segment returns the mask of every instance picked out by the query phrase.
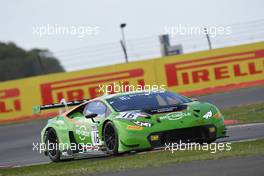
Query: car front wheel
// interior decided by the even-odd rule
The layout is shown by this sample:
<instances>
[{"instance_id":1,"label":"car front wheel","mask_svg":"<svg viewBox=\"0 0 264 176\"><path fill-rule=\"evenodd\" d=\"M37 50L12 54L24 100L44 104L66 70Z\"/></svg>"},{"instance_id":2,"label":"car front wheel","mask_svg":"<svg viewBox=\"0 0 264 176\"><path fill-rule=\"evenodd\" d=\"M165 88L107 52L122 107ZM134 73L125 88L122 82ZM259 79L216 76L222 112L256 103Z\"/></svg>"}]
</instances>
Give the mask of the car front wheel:
<instances>
[{"instance_id":1,"label":"car front wheel","mask_svg":"<svg viewBox=\"0 0 264 176\"><path fill-rule=\"evenodd\" d=\"M113 123L109 121L105 124L103 132L104 136L104 140L106 148L107 153L110 154L114 155L118 154L118 134L115 128Z\"/></svg>"}]
</instances>

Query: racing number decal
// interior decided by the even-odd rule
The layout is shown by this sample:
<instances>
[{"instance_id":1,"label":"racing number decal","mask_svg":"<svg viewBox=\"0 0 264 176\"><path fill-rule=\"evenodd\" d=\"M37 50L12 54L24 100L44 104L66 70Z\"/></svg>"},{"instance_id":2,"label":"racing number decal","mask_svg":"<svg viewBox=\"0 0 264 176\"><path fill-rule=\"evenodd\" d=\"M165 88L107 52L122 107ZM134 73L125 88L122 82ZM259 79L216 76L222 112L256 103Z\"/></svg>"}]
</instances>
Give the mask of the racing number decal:
<instances>
[{"instance_id":1,"label":"racing number decal","mask_svg":"<svg viewBox=\"0 0 264 176\"><path fill-rule=\"evenodd\" d=\"M92 140L92 144L95 145L100 145L100 142L99 135L98 131L92 131L91 134Z\"/></svg>"},{"instance_id":2,"label":"racing number decal","mask_svg":"<svg viewBox=\"0 0 264 176\"><path fill-rule=\"evenodd\" d=\"M135 114L131 113L125 113L122 117L126 119L133 119L135 116Z\"/></svg>"},{"instance_id":3,"label":"racing number decal","mask_svg":"<svg viewBox=\"0 0 264 176\"><path fill-rule=\"evenodd\" d=\"M101 143L99 137L99 133L96 125L93 125L92 128L91 133L92 145L100 145Z\"/></svg>"},{"instance_id":4,"label":"racing number decal","mask_svg":"<svg viewBox=\"0 0 264 176\"><path fill-rule=\"evenodd\" d=\"M115 118L126 119L136 119L138 115L138 113L132 112L127 112L123 113L119 113L121 114Z\"/></svg>"}]
</instances>

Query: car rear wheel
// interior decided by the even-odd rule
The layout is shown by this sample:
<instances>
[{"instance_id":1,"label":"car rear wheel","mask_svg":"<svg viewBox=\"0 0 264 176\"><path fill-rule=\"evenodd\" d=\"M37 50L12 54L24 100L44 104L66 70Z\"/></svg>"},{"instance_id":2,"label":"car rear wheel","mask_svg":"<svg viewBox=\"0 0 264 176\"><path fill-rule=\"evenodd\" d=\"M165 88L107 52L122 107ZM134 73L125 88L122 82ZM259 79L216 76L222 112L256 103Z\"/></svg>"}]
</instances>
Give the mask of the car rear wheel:
<instances>
[{"instance_id":1,"label":"car rear wheel","mask_svg":"<svg viewBox=\"0 0 264 176\"><path fill-rule=\"evenodd\" d=\"M118 134L115 128L113 123L109 121L109 122L106 123L104 127L104 134L103 132L104 136L104 140L106 148L106 152L109 154L116 155L118 154Z\"/></svg>"},{"instance_id":2,"label":"car rear wheel","mask_svg":"<svg viewBox=\"0 0 264 176\"><path fill-rule=\"evenodd\" d=\"M60 161L60 157L59 142L56 132L53 128L51 128L47 130L46 135L45 142L47 149L47 153L49 157L52 161L56 162Z\"/></svg>"}]
</instances>

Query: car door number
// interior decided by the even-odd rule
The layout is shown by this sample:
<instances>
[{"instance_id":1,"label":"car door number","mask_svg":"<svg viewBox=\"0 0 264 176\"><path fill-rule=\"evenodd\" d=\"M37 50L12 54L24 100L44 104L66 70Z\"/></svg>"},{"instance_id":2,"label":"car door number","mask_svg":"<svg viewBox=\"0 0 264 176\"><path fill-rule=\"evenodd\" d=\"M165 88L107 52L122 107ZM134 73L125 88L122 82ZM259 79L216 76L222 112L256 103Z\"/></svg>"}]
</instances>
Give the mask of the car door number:
<instances>
[{"instance_id":1,"label":"car door number","mask_svg":"<svg viewBox=\"0 0 264 176\"><path fill-rule=\"evenodd\" d=\"M99 135L98 131L91 131L92 143L94 145L100 145L100 142Z\"/></svg>"}]
</instances>

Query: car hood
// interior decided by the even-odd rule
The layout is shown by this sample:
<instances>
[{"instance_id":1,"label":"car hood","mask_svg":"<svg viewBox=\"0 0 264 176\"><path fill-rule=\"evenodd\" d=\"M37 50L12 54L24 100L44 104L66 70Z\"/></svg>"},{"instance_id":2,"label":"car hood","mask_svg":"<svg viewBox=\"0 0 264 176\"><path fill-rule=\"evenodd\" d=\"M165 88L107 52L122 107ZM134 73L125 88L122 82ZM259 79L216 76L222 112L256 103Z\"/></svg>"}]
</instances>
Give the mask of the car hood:
<instances>
[{"instance_id":1,"label":"car hood","mask_svg":"<svg viewBox=\"0 0 264 176\"><path fill-rule=\"evenodd\" d=\"M216 113L217 113L217 108L209 103L205 103L196 101L180 105L174 108L165 108L155 109L140 111L128 111L119 113L119 115L115 118L124 120L123 119L136 122L145 122L149 123L153 125L157 124L158 125L166 125L170 126L174 124L178 124L178 123L191 125L192 124L202 124L209 123L212 116Z\"/></svg>"}]
</instances>

